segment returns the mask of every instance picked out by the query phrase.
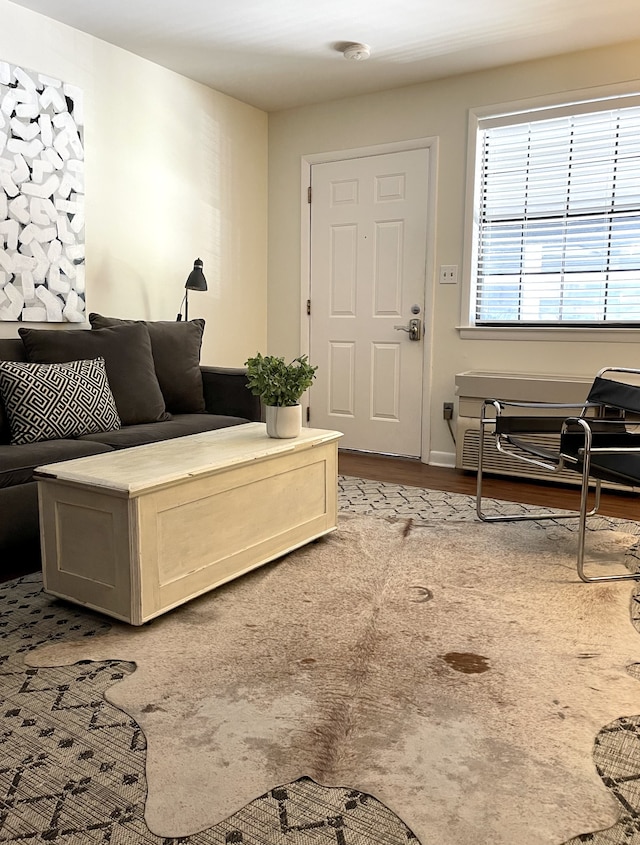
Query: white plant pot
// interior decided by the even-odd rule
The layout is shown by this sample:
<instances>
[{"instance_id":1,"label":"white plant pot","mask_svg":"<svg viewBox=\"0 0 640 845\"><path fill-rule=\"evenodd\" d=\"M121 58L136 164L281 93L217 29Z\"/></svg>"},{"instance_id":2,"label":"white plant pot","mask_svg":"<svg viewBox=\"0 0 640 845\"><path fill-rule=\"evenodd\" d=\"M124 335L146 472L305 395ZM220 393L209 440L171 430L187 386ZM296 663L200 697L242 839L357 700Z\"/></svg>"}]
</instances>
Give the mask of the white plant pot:
<instances>
[{"instance_id":1,"label":"white plant pot","mask_svg":"<svg viewBox=\"0 0 640 845\"><path fill-rule=\"evenodd\" d=\"M301 404L290 406L266 406L266 429L269 437L282 439L295 438L300 434L302 421Z\"/></svg>"}]
</instances>

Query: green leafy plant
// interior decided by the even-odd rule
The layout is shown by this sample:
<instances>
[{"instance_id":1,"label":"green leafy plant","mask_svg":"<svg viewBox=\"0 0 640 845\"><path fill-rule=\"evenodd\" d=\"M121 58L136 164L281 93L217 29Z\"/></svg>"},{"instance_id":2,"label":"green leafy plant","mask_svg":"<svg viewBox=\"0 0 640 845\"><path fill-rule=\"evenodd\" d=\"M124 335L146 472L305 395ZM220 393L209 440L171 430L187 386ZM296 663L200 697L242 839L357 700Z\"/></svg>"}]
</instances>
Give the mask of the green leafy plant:
<instances>
[{"instance_id":1,"label":"green leafy plant","mask_svg":"<svg viewBox=\"0 0 640 845\"><path fill-rule=\"evenodd\" d=\"M289 406L298 404L301 396L311 385L315 377L317 366L310 365L306 354L295 359L288 365L283 357L269 356L263 356L258 352L254 357L250 357L245 363L247 368L248 382L247 386L253 395L260 396L265 405L278 406Z\"/></svg>"}]
</instances>

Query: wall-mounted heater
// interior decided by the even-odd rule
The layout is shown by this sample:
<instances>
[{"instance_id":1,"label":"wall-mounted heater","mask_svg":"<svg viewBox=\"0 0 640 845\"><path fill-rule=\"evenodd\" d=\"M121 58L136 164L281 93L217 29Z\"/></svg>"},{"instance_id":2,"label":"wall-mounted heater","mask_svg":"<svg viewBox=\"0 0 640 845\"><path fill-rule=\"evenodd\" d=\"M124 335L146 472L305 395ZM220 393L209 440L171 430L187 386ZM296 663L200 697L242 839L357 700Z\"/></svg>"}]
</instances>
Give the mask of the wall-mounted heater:
<instances>
[{"instance_id":1,"label":"wall-mounted heater","mask_svg":"<svg viewBox=\"0 0 640 845\"><path fill-rule=\"evenodd\" d=\"M482 403L485 399L492 398L515 401L581 403L585 400L593 379L568 376L470 371L457 374L455 380L458 403L458 413L456 425L456 468L476 471L478 463L479 437L479 422ZM497 451L492 437L485 440L485 471L496 474L564 483L579 484L581 477L574 472L566 471L553 473L506 456ZM558 436L549 435L549 445L557 444Z\"/></svg>"}]
</instances>

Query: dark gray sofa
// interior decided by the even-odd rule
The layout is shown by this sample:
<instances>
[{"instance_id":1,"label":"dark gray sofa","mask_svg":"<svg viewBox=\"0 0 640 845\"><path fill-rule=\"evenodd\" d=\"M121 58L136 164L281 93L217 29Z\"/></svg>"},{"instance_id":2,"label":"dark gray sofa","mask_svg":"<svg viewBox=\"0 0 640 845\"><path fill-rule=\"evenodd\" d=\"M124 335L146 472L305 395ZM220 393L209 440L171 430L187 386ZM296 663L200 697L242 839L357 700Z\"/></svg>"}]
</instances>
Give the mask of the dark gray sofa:
<instances>
[{"instance_id":1,"label":"dark gray sofa","mask_svg":"<svg viewBox=\"0 0 640 845\"><path fill-rule=\"evenodd\" d=\"M159 421L123 426L118 430L82 435L73 439L59 439L21 445L10 444L10 428L0 406L0 582L40 568L40 555L37 486L33 479L33 471L37 466L188 435L260 420L260 401L246 389L245 370L201 366L205 410L198 413L167 413ZM0 339L0 361L29 361L25 345L21 339Z\"/></svg>"}]
</instances>

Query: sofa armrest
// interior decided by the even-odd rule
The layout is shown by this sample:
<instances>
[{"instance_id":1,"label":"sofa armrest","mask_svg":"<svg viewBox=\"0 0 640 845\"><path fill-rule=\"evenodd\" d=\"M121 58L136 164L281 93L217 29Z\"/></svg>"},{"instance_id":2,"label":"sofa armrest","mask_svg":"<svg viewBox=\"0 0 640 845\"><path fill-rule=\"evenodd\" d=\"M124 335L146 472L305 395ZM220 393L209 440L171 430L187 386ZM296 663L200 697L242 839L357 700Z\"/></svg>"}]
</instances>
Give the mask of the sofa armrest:
<instances>
[{"instance_id":1,"label":"sofa armrest","mask_svg":"<svg viewBox=\"0 0 640 845\"><path fill-rule=\"evenodd\" d=\"M253 421L261 421L261 406L259 397L252 395L247 387L247 379L246 368L227 368L207 366L201 366L206 413L240 417Z\"/></svg>"}]
</instances>

